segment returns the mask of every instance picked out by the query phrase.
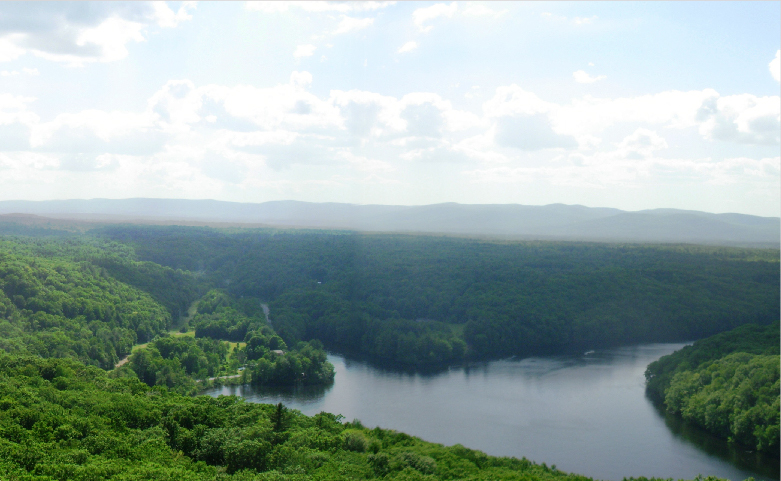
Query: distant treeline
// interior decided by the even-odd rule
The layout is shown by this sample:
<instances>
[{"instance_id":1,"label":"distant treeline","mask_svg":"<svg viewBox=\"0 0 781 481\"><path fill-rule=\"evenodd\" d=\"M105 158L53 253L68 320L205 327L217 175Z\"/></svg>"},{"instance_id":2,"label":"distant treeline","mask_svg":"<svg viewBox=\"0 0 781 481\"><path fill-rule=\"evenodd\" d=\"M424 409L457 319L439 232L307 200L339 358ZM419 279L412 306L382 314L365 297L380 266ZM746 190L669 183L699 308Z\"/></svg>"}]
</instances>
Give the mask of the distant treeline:
<instances>
[{"instance_id":1,"label":"distant treeline","mask_svg":"<svg viewBox=\"0 0 781 481\"><path fill-rule=\"evenodd\" d=\"M767 324L779 319L779 251L689 246L655 246L551 242L498 242L425 236L369 235L322 231L222 231L205 228L137 226L109 226L92 233L132 247L138 259L196 273L213 286L222 287L234 297L268 300L275 330L289 346L301 340L319 339L330 349L365 356L381 362L420 366L457 362L466 359L549 353L630 343L691 340L701 338L748 323Z\"/></svg>"},{"instance_id":2,"label":"distant treeline","mask_svg":"<svg viewBox=\"0 0 781 481\"><path fill-rule=\"evenodd\" d=\"M667 410L724 438L770 454L779 455L779 418L780 406L779 361L780 327L777 323L767 326L748 325L704 339L651 363L646 371L647 389L652 397L663 402Z\"/></svg>"}]
</instances>

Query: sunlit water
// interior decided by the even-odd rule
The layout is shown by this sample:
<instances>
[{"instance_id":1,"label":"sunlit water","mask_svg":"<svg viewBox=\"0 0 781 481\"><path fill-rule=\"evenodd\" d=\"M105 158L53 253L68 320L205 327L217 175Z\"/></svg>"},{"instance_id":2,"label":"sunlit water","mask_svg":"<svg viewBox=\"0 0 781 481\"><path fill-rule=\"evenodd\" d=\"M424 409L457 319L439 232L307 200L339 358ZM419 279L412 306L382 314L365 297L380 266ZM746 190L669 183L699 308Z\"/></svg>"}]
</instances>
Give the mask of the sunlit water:
<instances>
[{"instance_id":1,"label":"sunlit water","mask_svg":"<svg viewBox=\"0 0 781 481\"><path fill-rule=\"evenodd\" d=\"M779 479L779 461L738 449L665 415L646 398L643 373L649 363L680 348L683 344L654 344L599 351L583 356L533 358L498 361L456 368L433 375L411 374L388 371L335 355L328 356L336 369L336 382L328 388L260 389L248 386L226 387L209 391L208 395L237 394L252 402L281 403L310 415L323 411L344 415L347 420L358 419L366 426L394 429L445 445L459 444L494 455L522 457L595 478L616 481L629 476L692 478L699 474L714 475L736 481L752 476L759 481Z\"/></svg>"}]
</instances>

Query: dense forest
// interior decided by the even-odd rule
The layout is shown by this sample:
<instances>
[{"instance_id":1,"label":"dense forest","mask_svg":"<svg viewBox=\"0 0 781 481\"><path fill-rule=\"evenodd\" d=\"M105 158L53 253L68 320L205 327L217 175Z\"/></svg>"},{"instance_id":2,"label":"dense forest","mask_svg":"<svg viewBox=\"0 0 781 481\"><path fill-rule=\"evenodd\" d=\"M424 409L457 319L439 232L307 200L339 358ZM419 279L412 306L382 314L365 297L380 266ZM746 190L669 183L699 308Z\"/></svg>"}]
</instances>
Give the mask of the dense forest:
<instances>
[{"instance_id":1,"label":"dense forest","mask_svg":"<svg viewBox=\"0 0 781 481\"><path fill-rule=\"evenodd\" d=\"M207 228L136 226L107 226L92 233L133 247L137 259L195 273L239 299L261 299L269 303L274 328L287 344L318 338L329 349L369 358L379 363L415 366L434 366L468 359L531 355L641 342L695 340L748 323L769 324L779 318L779 251L691 246L663 246L545 242L497 242L473 239L393 235L368 235L345 232L250 230L223 231Z\"/></svg>"},{"instance_id":2,"label":"dense forest","mask_svg":"<svg viewBox=\"0 0 781 481\"><path fill-rule=\"evenodd\" d=\"M553 466L539 465L525 459L491 457L458 445L446 447L390 430L364 428L359 422L345 422L337 415L322 413L309 417L281 406L248 403L237 397L186 397L159 387L152 388L135 378L111 377L107 372L72 359L43 359L39 357L0 354L0 478L20 481L113 480L233 480L294 481L349 479L428 480L587 481L591 478L561 472Z\"/></svg>"},{"instance_id":3,"label":"dense forest","mask_svg":"<svg viewBox=\"0 0 781 481\"><path fill-rule=\"evenodd\" d=\"M0 477L11 479L374 479L587 479L522 459L495 458L457 446L447 448L391 431L365 428L325 412L310 418L284 408L251 404L234 397L212 398L185 396L226 378L256 384L324 384L335 378L324 348L370 358L375 362L423 368L476 359L558 352L636 342L690 340L747 325L705 340L649 367L649 392L664 400L669 409L716 432L762 450L778 450L778 251L688 246L658 246L536 242L512 243L470 239L300 231L236 230L125 225L103 227L80 233L30 232L0 238Z\"/></svg>"},{"instance_id":4,"label":"dense forest","mask_svg":"<svg viewBox=\"0 0 781 481\"><path fill-rule=\"evenodd\" d=\"M10 353L37 355L46 358L69 357L110 370L138 344L149 344L133 353L121 374L136 376L149 385L163 385L182 393L192 393L198 390L197 381L216 376L235 373L240 364L248 369L241 379L259 384L327 383L333 381L333 370L320 343L296 342L290 350L266 322L258 302L234 299L221 291L205 291L207 283L188 272L134 259L133 251L128 246L87 237L62 239L9 238L0 241L0 349ZM195 337L171 337L169 331L202 293L194 316ZM232 352L224 340L241 342Z\"/></svg>"},{"instance_id":5,"label":"dense forest","mask_svg":"<svg viewBox=\"0 0 781 481\"><path fill-rule=\"evenodd\" d=\"M779 413L780 409L779 358L779 322L769 326L748 325L698 341L649 365L646 372L647 388L650 395L663 403L667 410L722 437L758 450L777 455L779 451Z\"/></svg>"},{"instance_id":6,"label":"dense forest","mask_svg":"<svg viewBox=\"0 0 781 481\"><path fill-rule=\"evenodd\" d=\"M0 348L9 353L28 353L46 357L73 357L105 369L111 369L120 358L130 353L132 346L138 342L145 342L164 332L172 323L171 312L157 302L149 292L160 291L156 289L160 280L156 274L166 275L171 269L145 262L145 269L137 271L136 285L142 284L144 289L118 281L103 268L87 260L91 256L114 254L118 263L123 262L129 265L140 264L129 259L129 250L106 244L99 248L85 243L19 241L0 240ZM174 293L176 289L174 281L168 290ZM110 252L112 247L118 248L114 253Z\"/></svg>"},{"instance_id":7,"label":"dense forest","mask_svg":"<svg viewBox=\"0 0 781 481\"><path fill-rule=\"evenodd\" d=\"M0 247L0 301L3 350L52 357L70 356L107 369L129 353L134 344L148 342L176 327L196 300L198 311L188 324L197 336L239 343L258 342L269 352L283 343L295 350L299 343L317 340L326 348L387 365L434 367L470 360L573 351L631 343L693 340L751 323L770 324L779 319L779 251L733 248L537 242L506 242L440 237L353 234L348 232L248 230L123 225L104 226L80 235L6 238ZM272 355L241 352L242 360L275 362ZM260 303L270 306L270 325Z\"/></svg>"}]
</instances>

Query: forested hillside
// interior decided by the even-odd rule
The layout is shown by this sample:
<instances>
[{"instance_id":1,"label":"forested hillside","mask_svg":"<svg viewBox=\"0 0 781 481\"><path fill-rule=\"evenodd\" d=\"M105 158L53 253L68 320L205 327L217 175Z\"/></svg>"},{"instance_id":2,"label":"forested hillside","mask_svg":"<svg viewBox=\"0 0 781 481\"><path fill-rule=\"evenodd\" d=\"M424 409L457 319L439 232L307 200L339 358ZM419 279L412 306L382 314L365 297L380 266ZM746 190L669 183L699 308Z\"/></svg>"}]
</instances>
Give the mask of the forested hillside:
<instances>
[{"instance_id":1,"label":"forested hillside","mask_svg":"<svg viewBox=\"0 0 781 481\"><path fill-rule=\"evenodd\" d=\"M655 398L662 401L667 410L720 436L761 451L777 455L779 451L779 404L780 400L779 367L779 323L768 326L748 325L698 341L649 365L646 374L648 392Z\"/></svg>"},{"instance_id":2,"label":"forested hillside","mask_svg":"<svg viewBox=\"0 0 781 481\"><path fill-rule=\"evenodd\" d=\"M333 381L333 368L327 361L321 344L293 343L290 350L266 322L257 299L234 299L220 291L209 291L200 299L194 323L196 339L170 337L167 332L179 321L190 305L204 293L207 282L187 271L177 270L146 261L137 261L131 246L80 235L72 238L6 238L0 241L0 349L10 353L31 354L47 358L69 357L110 370L138 344L151 344L135 352L121 374L126 376L128 369L150 386L161 385L182 393L196 393L196 381L222 375L235 375L240 365L249 367L242 379L258 384L324 383ZM231 352L223 341L241 342ZM271 352L285 347L282 355Z\"/></svg>"},{"instance_id":3,"label":"forested hillside","mask_svg":"<svg viewBox=\"0 0 781 481\"><path fill-rule=\"evenodd\" d=\"M134 264L126 247L115 245L101 249L82 243L17 240L1 240L0 245L0 348L10 353L26 353L47 357L73 357L105 369L111 369L118 359L128 354L135 343L148 341L168 328L172 321L171 313L154 300L149 291L164 292L156 288L161 285L152 273L170 273L172 269L159 266L139 271L134 283L146 290L118 281L103 268L87 259L98 254L115 256L117 263ZM180 273L171 273L175 277Z\"/></svg>"},{"instance_id":4,"label":"forested hillside","mask_svg":"<svg viewBox=\"0 0 781 481\"><path fill-rule=\"evenodd\" d=\"M130 356L128 364L116 373L121 376L127 369L149 386L159 385L184 394L192 394L210 385L209 379L222 381L227 379L244 384L265 385L304 385L333 383L334 370L320 341L299 342L289 347L266 321L257 300L249 299L235 300L222 290L209 290L197 303L196 314L189 322L194 325L194 330L160 337L142 349L138 349ZM181 330L186 331L190 326L182 326Z\"/></svg>"},{"instance_id":5,"label":"forested hillside","mask_svg":"<svg viewBox=\"0 0 781 481\"><path fill-rule=\"evenodd\" d=\"M697 345L718 347L685 351L688 364L660 362L657 380L668 379L664 396L671 410L746 444L768 451L778 447L778 251L678 246L635 246L564 243L504 243L452 238L350 234L346 232L224 231L202 228L112 226L81 233L0 239L0 351L0 385L0 477L15 479L331 479L335 477L403 479L583 479L523 460L493 458L458 446L446 448L390 431L365 429L324 413L310 418L279 408L247 404L235 398L184 397L176 393L193 393L204 378L229 374L256 384L330 383L334 374L322 346L386 363L426 368L471 359L563 351L626 343L694 339L750 323L770 325L775 334L775 352L758 349L756 340L770 337L761 327L744 327L739 341L727 334ZM107 373L121 359L135 347L126 365ZM261 302L270 303L271 325L267 322Z\"/></svg>"},{"instance_id":6,"label":"forested hillside","mask_svg":"<svg viewBox=\"0 0 781 481\"><path fill-rule=\"evenodd\" d=\"M255 298L270 302L273 325L288 345L301 340L318 339L331 349L372 358L380 362L419 366L455 362L469 358L487 358L557 352L639 342L683 341L701 338L748 323L770 324L779 318L779 251L688 246L655 246L546 242L504 243L455 238L300 231L221 231L205 228L116 226L101 229L95 233L133 246L139 258L174 268L197 272L238 298Z\"/></svg>"},{"instance_id":7,"label":"forested hillside","mask_svg":"<svg viewBox=\"0 0 781 481\"><path fill-rule=\"evenodd\" d=\"M452 480L587 481L591 478L566 473L523 459L493 457L457 445L445 447L390 430L364 428L359 422L343 423L341 417L323 413L310 417L278 406L248 403L237 397L187 397L168 392L165 388L151 388L134 378L111 378L105 371L70 360L8 355L0 352L0 478L23 481L78 480L238 480L297 481L345 479Z\"/></svg>"}]
</instances>

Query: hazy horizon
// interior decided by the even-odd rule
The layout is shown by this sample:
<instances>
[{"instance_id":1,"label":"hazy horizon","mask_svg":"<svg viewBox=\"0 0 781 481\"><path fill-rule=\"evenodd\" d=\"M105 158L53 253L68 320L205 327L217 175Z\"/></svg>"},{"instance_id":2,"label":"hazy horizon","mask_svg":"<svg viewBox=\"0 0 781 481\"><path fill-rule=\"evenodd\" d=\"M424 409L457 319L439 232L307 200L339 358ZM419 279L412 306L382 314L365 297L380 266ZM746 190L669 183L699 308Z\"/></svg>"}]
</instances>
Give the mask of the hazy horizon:
<instances>
[{"instance_id":1,"label":"hazy horizon","mask_svg":"<svg viewBox=\"0 0 781 481\"><path fill-rule=\"evenodd\" d=\"M6 2L0 5L0 200L127 199L131 198L204 199L248 203L288 200L358 204L419 206L452 202L463 204L578 205L636 211L663 208L776 217L781 214L781 174L779 169L781 2L448 2L48 3Z\"/></svg>"},{"instance_id":2,"label":"hazy horizon","mask_svg":"<svg viewBox=\"0 0 781 481\"><path fill-rule=\"evenodd\" d=\"M38 200L22 199L2 199L0 202L56 202L79 201L97 201L104 200L117 201L140 200L171 200L227 202L245 204L262 204L270 202L301 202L315 204L342 204L359 206L416 207L422 207L449 204L454 204L468 206L487 206L491 205L504 206L542 207L560 205L571 207L585 207L589 209L614 209L626 212L638 212L668 209L672 210L698 212L710 214L743 214L739 212L724 211L720 212L704 210L657 207L633 210L601 205L589 205L574 203L553 202L545 204L525 204L517 202L497 203L468 203L452 201L446 201L427 204L411 204L397 203L393 204L326 201L319 202L313 201L303 201L295 199L277 199L254 202L249 202L208 198L184 198L162 197L137 197L115 198L104 197L78 198L42 199ZM757 215L757 217L776 218L781 218L779 215Z\"/></svg>"}]
</instances>

